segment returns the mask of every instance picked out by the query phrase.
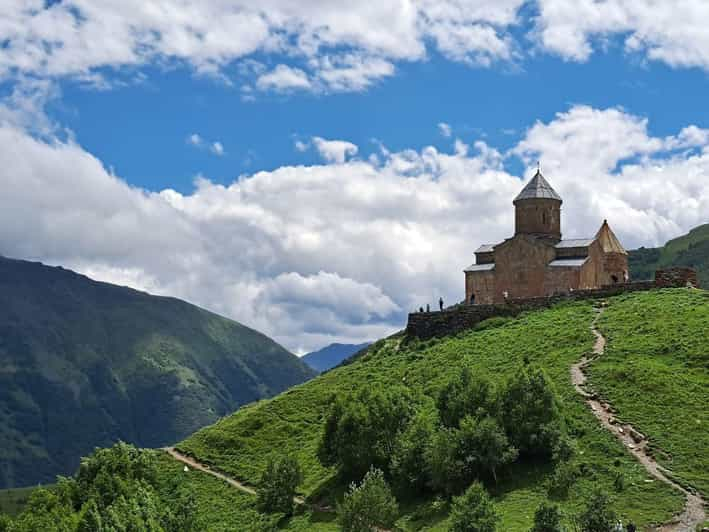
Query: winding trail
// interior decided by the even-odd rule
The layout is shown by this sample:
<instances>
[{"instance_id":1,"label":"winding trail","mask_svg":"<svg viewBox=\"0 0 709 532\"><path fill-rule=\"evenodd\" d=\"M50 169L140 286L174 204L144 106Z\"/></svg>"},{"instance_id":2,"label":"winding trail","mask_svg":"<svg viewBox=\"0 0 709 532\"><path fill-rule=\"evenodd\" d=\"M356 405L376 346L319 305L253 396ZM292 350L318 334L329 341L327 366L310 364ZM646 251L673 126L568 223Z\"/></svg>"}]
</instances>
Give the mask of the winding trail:
<instances>
[{"instance_id":1,"label":"winding trail","mask_svg":"<svg viewBox=\"0 0 709 532\"><path fill-rule=\"evenodd\" d=\"M239 490L252 495L256 495L255 489L249 487L235 479L217 471L212 470L210 467L199 462L193 458L180 452L173 447L167 447L162 449L174 459L186 465L187 466L205 473L224 481L233 487Z\"/></svg>"},{"instance_id":2,"label":"winding trail","mask_svg":"<svg viewBox=\"0 0 709 532\"><path fill-rule=\"evenodd\" d=\"M241 491L251 495L256 495L257 493L255 489L229 476L218 471L212 470L209 466L202 463L190 456L182 453L173 447L167 447L162 449L171 457L189 467L207 474L224 481L233 487ZM301 497L297 496L293 498L295 504L301 505L305 504L305 500Z\"/></svg>"},{"instance_id":3,"label":"winding trail","mask_svg":"<svg viewBox=\"0 0 709 532\"><path fill-rule=\"evenodd\" d=\"M585 356L577 363L571 367L571 380L577 392L582 395L601 425L616 436L651 476L679 491L685 496L686 501L684 511L674 517L672 521L650 529L656 532L695 532L697 526L703 524L706 519L705 502L699 494L684 487L670 478L671 472L657 463L647 451L648 439L630 424L620 422L614 417L612 406L599 399L598 395L588 386L585 370L592 361L605 353L606 340L597 327L598 321L603 311L603 307L596 307L597 314L591 325L591 329L596 339L591 357Z\"/></svg>"}]
</instances>

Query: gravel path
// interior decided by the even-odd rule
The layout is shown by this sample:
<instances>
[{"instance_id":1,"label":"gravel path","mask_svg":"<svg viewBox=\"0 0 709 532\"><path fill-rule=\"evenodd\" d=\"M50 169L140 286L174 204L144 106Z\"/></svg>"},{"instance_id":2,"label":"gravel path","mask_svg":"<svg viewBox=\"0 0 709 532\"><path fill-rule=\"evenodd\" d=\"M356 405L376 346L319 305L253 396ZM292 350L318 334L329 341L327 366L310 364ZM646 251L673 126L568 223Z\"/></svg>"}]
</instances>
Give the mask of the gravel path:
<instances>
[{"instance_id":1,"label":"gravel path","mask_svg":"<svg viewBox=\"0 0 709 532\"><path fill-rule=\"evenodd\" d=\"M630 424L619 422L614 416L612 406L598 398L597 394L589 388L585 371L586 367L595 359L603 355L605 351L606 340L597 328L598 321L604 309L598 307L596 317L591 325L591 329L596 338L591 358L584 356L580 361L571 367L571 380L577 392L582 395L596 417L604 427L616 436L624 445L627 449L643 466L650 475L679 491L686 497L685 509L670 522L651 529L656 532L695 532L698 525L702 525L706 519L706 503L696 492L688 490L670 478L670 472L655 461L647 452L648 439Z\"/></svg>"},{"instance_id":2,"label":"gravel path","mask_svg":"<svg viewBox=\"0 0 709 532\"><path fill-rule=\"evenodd\" d=\"M213 470L208 466L197 461L193 458L180 452L173 447L168 447L163 449L168 454L173 458L191 468L206 473L226 482L233 487L239 490L252 495L256 495L256 490L222 473Z\"/></svg>"}]
</instances>

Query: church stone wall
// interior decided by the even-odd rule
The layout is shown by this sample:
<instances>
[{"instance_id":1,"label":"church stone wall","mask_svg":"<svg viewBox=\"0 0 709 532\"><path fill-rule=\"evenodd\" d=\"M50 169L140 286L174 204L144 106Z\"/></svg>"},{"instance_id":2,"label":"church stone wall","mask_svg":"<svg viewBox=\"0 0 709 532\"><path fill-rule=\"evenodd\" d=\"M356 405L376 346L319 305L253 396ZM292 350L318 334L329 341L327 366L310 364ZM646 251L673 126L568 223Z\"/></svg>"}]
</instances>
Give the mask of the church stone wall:
<instances>
[{"instance_id":1,"label":"church stone wall","mask_svg":"<svg viewBox=\"0 0 709 532\"><path fill-rule=\"evenodd\" d=\"M577 289L584 290L595 288L602 285L598 282L599 276L599 263L590 256L593 251L589 249L589 260L581 267L579 278L579 283Z\"/></svg>"},{"instance_id":2,"label":"church stone wall","mask_svg":"<svg viewBox=\"0 0 709 532\"><path fill-rule=\"evenodd\" d=\"M495 294L492 302L499 303L504 302L504 293L507 292L510 298L525 298L541 296L545 295L545 275L547 264L555 258L554 241L534 238L526 235L516 235L516 236L495 247Z\"/></svg>"},{"instance_id":3,"label":"church stone wall","mask_svg":"<svg viewBox=\"0 0 709 532\"><path fill-rule=\"evenodd\" d=\"M626 254L618 253L604 253L603 265L604 275L603 279L604 284L610 284L616 282L624 282L625 278L628 274L629 270L628 261L628 257Z\"/></svg>"},{"instance_id":4,"label":"church stone wall","mask_svg":"<svg viewBox=\"0 0 709 532\"><path fill-rule=\"evenodd\" d=\"M549 199L525 199L515 203L515 234L538 234L547 235L561 239L560 212L561 201Z\"/></svg>"},{"instance_id":5,"label":"church stone wall","mask_svg":"<svg viewBox=\"0 0 709 532\"><path fill-rule=\"evenodd\" d=\"M470 302L471 294L475 293L475 304L491 304L494 302L495 288L495 270L489 271L480 271L466 272L466 302Z\"/></svg>"},{"instance_id":6,"label":"church stone wall","mask_svg":"<svg viewBox=\"0 0 709 532\"><path fill-rule=\"evenodd\" d=\"M577 290L579 287L581 269L577 267L554 267L548 266L545 272L544 293L549 295L569 293L572 290Z\"/></svg>"}]
</instances>

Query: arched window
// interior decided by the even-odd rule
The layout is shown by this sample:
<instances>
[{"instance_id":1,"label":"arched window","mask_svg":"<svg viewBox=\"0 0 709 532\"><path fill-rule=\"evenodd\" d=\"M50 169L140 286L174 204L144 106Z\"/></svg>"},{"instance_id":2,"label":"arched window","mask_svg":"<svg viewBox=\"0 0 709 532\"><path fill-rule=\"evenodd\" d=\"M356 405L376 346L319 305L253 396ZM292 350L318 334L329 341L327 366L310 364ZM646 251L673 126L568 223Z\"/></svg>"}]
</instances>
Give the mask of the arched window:
<instances>
[{"instance_id":1,"label":"arched window","mask_svg":"<svg viewBox=\"0 0 709 532\"><path fill-rule=\"evenodd\" d=\"M546 211L543 211L542 214L542 222L545 226L547 223L547 215Z\"/></svg>"}]
</instances>

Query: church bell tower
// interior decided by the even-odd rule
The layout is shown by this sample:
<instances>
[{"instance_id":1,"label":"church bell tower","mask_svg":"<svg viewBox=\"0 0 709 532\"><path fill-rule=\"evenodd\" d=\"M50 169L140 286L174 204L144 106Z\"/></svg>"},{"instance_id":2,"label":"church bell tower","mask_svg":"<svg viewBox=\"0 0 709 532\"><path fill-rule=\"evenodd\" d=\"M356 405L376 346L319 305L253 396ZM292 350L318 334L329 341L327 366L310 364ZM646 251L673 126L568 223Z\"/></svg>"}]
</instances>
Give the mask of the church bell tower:
<instances>
[{"instance_id":1,"label":"church bell tower","mask_svg":"<svg viewBox=\"0 0 709 532\"><path fill-rule=\"evenodd\" d=\"M527 234L536 236L549 237L557 240L561 240L560 213L562 199L545 179L538 168L536 173L530 181L513 201L515 208L515 235L522 234Z\"/></svg>"}]
</instances>

